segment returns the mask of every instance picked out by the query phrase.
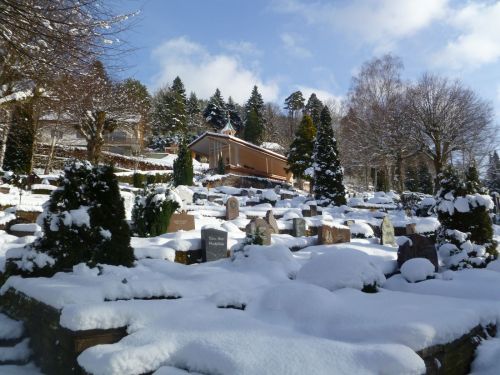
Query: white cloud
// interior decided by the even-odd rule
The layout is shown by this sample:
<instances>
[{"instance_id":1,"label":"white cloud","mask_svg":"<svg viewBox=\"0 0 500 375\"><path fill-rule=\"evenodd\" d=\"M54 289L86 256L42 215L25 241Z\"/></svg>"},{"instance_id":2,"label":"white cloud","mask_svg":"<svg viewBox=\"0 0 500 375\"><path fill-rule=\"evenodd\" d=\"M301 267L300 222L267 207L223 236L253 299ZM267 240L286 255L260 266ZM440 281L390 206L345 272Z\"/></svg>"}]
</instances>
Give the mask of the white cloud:
<instances>
[{"instance_id":1,"label":"white cloud","mask_svg":"<svg viewBox=\"0 0 500 375\"><path fill-rule=\"evenodd\" d=\"M435 65L456 69L469 68L476 68L484 64L492 63L500 59L500 2L494 3L470 3L460 9L456 10L450 15L448 23L452 27L459 30L459 35L453 40L449 42L443 50L433 56L433 61Z\"/></svg>"},{"instance_id":2,"label":"white cloud","mask_svg":"<svg viewBox=\"0 0 500 375\"><path fill-rule=\"evenodd\" d=\"M302 40L300 36L289 33L282 33L280 36L283 46L287 52L293 56L300 58L307 58L312 57L312 53L307 49L305 47L301 46Z\"/></svg>"},{"instance_id":3,"label":"white cloud","mask_svg":"<svg viewBox=\"0 0 500 375\"><path fill-rule=\"evenodd\" d=\"M250 95L253 86L257 85L265 101L274 101L278 98L279 88L275 81L263 81L256 72L244 66L237 56L232 56L224 54L211 54L207 49L185 37L180 37L166 41L153 51L153 57L160 63L161 71L154 77L155 81L153 88L157 88L162 85L171 83L177 75L183 80L187 91L195 91L200 98L209 98L218 87L226 100L230 95L236 102L244 103Z\"/></svg>"},{"instance_id":4,"label":"white cloud","mask_svg":"<svg viewBox=\"0 0 500 375\"><path fill-rule=\"evenodd\" d=\"M303 96L307 102L308 99L312 93L315 93L318 98L319 99L324 103L328 102L330 100L334 102L339 106L342 100L342 96L336 95L328 91L306 86L298 85L297 84L296 89L296 90L300 90L302 92Z\"/></svg>"},{"instance_id":5,"label":"white cloud","mask_svg":"<svg viewBox=\"0 0 500 375\"><path fill-rule=\"evenodd\" d=\"M376 1L354 0L343 2L333 2L327 1L307 2L303 0L275 0L273 9L280 12L295 14L304 17L306 21L312 24L324 25L334 30L344 32L352 32L364 42L372 44L379 50L386 50L399 40L413 35L428 26L434 21L445 16L448 8L448 0L382 0Z\"/></svg>"}]
</instances>

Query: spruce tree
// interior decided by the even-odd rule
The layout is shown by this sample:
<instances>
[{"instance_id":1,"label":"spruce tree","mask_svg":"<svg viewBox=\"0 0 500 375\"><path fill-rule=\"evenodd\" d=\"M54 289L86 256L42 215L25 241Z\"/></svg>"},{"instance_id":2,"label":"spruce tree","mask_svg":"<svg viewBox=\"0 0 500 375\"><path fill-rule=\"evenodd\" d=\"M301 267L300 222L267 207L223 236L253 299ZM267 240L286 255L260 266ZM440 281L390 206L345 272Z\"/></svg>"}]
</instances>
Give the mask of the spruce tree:
<instances>
[{"instance_id":1,"label":"spruce tree","mask_svg":"<svg viewBox=\"0 0 500 375\"><path fill-rule=\"evenodd\" d=\"M3 162L3 170L11 171L20 174L28 174L32 171L33 151L35 138L33 108L30 102L15 104L12 116L12 122L8 134L6 143L5 154Z\"/></svg>"},{"instance_id":2,"label":"spruce tree","mask_svg":"<svg viewBox=\"0 0 500 375\"><path fill-rule=\"evenodd\" d=\"M494 191L500 193L500 159L496 150L493 153L489 155L489 160L486 173L486 177L485 184L488 189L493 192Z\"/></svg>"},{"instance_id":3,"label":"spruce tree","mask_svg":"<svg viewBox=\"0 0 500 375\"><path fill-rule=\"evenodd\" d=\"M237 135L241 133L244 127L240 114L242 110L240 106L236 103L234 101L231 96L230 98L229 96L226 107L230 120L233 127L237 132Z\"/></svg>"},{"instance_id":4,"label":"spruce tree","mask_svg":"<svg viewBox=\"0 0 500 375\"><path fill-rule=\"evenodd\" d=\"M324 105L320 118L320 123L317 132L314 144L313 165L314 174L313 181L313 189L316 200L325 201L329 204L342 205L346 203L345 197L346 193L343 183L343 171L340 162L337 145L332 126L332 120L328 108Z\"/></svg>"},{"instance_id":5,"label":"spruce tree","mask_svg":"<svg viewBox=\"0 0 500 375\"><path fill-rule=\"evenodd\" d=\"M418 167L417 175L418 181L418 191L423 193L426 194L432 194L434 190L433 183L433 177L429 170L427 163L423 162L421 162Z\"/></svg>"},{"instance_id":6,"label":"spruce tree","mask_svg":"<svg viewBox=\"0 0 500 375\"><path fill-rule=\"evenodd\" d=\"M105 264L132 266L134 260L133 251L130 245L130 231L126 221L123 200L120 195L117 179L111 166L100 166L92 167L90 163L85 161L72 161L65 167L64 174L59 181L60 187L53 193L42 214L38 219L43 228L43 236L25 247L22 261L10 261L9 270L14 273L30 276L49 276L59 271L71 270L74 265L83 262L90 266Z\"/></svg>"},{"instance_id":7,"label":"spruce tree","mask_svg":"<svg viewBox=\"0 0 500 375\"><path fill-rule=\"evenodd\" d=\"M207 105L203 112L203 116L206 122L212 127L213 131L218 131L222 129L226 125L227 121L227 112L226 105L219 89L217 88L213 96L209 100Z\"/></svg>"},{"instance_id":8,"label":"spruce tree","mask_svg":"<svg viewBox=\"0 0 500 375\"><path fill-rule=\"evenodd\" d=\"M201 134L204 128L204 119L203 119L200 107L200 102L194 92L191 92L186 104L187 128L188 133L197 135Z\"/></svg>"},{"instance_id":9,"label":"spruce tree","mask_svg":"<svg viewBox=\"0 0 500 375\"><path fill-rule=\"evenodd\" d=\"M316 129L310 116L304 115L298 128L295 134L295 138L290 147L288 154L287 153L288 170L291 171L296 179L308 179L309 177L305 172L312 166L313 160L313 151L314 141L316 134Z\"/></svg>"},{"instance_id":10,"label":"spruce tree","mask_svg":"<svg viewBox=\"0 0 500 375\"><path fill-rule=\"evenodd\" d=\"M245 122L244 139L252 143L259 145L263 142L265 129L264 110L264 103L261 95L258 91L257 86L254 86L250 97L245 106L245 110L246 116Z\"/></svg>"},{"instance_id":11,"label":"spruce tree","mask_svg":"<svg viewBox=\"0 0 500 375\"><path fill-rule=\"evenodd\" d=\"M317 127L319 126L321 113L323 108L323 104L317 97L315 93L312 93L309 98L304 108L304 113L309 115L312 119L314 125Z\"/></svg>"},{"instance_id":12,"label":"spruce tree","mask_svg":"<svg viewBox=\"0 0 500 375\"><path fill-rule=\"evenodd\" d=\"M413 165L409 165L406 169L405 174L405 182L404 180L406 190L413 192L415 192L419 191L419 182L416 170Z\"/></svg>"},{"instance_id":13,"label":"spruce tree","mask_svg":"<svg viewBox=\"0 0 500 375\"><path fill-rule=\"evenodd\" d=\"M173 164L173 180L174 186L185 185L191 186L193 183L193 165L191 152L188 147L186 139L183 139L180 144L177 158Z\"/></svg>"}]
</instances>

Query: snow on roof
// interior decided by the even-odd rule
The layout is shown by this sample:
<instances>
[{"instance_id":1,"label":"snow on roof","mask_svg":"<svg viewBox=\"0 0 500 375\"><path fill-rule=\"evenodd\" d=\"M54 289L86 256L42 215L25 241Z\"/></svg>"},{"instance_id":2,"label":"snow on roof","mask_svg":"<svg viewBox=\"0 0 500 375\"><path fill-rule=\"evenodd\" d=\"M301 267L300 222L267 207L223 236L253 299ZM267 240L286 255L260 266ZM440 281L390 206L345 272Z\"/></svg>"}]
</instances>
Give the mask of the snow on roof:
<instances>
[{"instance_id":1,"label":"snow on roof","mask_svg":"<svg viewBox=\"0 0 500 375\"><path fill-rule=\"evenodd\" d=\"M285 148L277 143L271 142L265 142L263 143L262 143L261 147L266 149L269 150L277 152L283 152Z\"/></svg>"}]
</instances>

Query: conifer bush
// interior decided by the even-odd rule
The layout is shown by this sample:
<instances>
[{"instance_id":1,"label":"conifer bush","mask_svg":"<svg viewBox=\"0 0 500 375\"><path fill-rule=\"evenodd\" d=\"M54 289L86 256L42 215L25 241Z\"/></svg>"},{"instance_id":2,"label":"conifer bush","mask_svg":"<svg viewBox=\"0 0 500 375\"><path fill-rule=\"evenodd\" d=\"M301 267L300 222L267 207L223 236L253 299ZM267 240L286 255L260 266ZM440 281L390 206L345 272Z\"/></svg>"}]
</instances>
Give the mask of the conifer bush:
<instances>
[{"instance_id":1,"label":"conifer bush","mask_svg":"<svg viewBox=\"0 0 500 375\"><path fill-rule=\"evenodd\" d=\"M480 185L477 171L473 166L468 170L464 180L460 178L456 170L451 166L447 166L439 177L440 188L436 197L436 209L441 226L437 238L440 254L446 265L453 269L476 267L484 267L488 262L497 257L496 243L493 239L493 229L489 211L493 206L491 199Z\"/></svg>"},{"instance_id":2,"label":"conifer bush","mask_svg":"<svg viewBox=\"0 0 500 375\"><path fill-rule=\"evenodd\" d=\"M174 186L184 185L191 186L193 183L193 178L194 174L193 169L193 165L191 152L188 147L186 140L183 140L179 147L178 155L177 159L173 162L173 178Z\"/></svg>"},{"instance_id":3,"label":"conifer bush","mask_svg":"<svg viewBox=\"0 0 500 375\"><path fill-rule=\"evenodd\" d=\"M72 161L65 167L64 174L60 179L58 189L53 192L49 201L45 204L43 213L38 217L38 223L43 227L43 236L15 254L9 261L8 269L11 273L29 276L50 276L59 271L69 271L75 265L83 262L90 266L101 264L132 266L134 261L133 250L130 244L130 230L125 218L125 209L119 190L118 183L111 166L93 166L87 161Z\"/></svg>"},{"instance_id":4,"label":"conifer bush","mask_svg":"<svg viewBox=\"0 0 500 375\"><path fill-rule=\"evenodd\" d=\"M179 200L172 191L168 191L164 186L154 186L146 188L142 195L137 195L132 213L132 218L134 225L134 232L141 237L154 237L166 233L172 214L180 207Z\"/></svg>"}]
</instances>

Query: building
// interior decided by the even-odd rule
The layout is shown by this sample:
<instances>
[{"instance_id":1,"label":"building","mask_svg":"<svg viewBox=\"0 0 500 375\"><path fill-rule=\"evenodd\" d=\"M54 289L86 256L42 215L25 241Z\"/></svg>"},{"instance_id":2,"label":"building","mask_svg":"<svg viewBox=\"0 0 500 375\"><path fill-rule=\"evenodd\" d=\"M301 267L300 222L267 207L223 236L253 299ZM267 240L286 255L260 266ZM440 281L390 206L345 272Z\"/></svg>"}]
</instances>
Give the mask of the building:
<instances>
[{"instance_id":1,"label":"building","mask_svg":"<svg viewBox=\"0 0 500 375\"><path fill-rule=\"evenodd\" d=\"M231 173L241 175L264 177L288 182L291 181L292 174L286 171L287 163L286 157L278 153L266 149L245 141L235 136L236 132L229 121L226 125L219 133L211 132L206 132L188 145L191 151L197 155L204 156L208 159L210 169L216 169L220 158L223 158L226 173Z\"/></svg>"}]
</instances>

